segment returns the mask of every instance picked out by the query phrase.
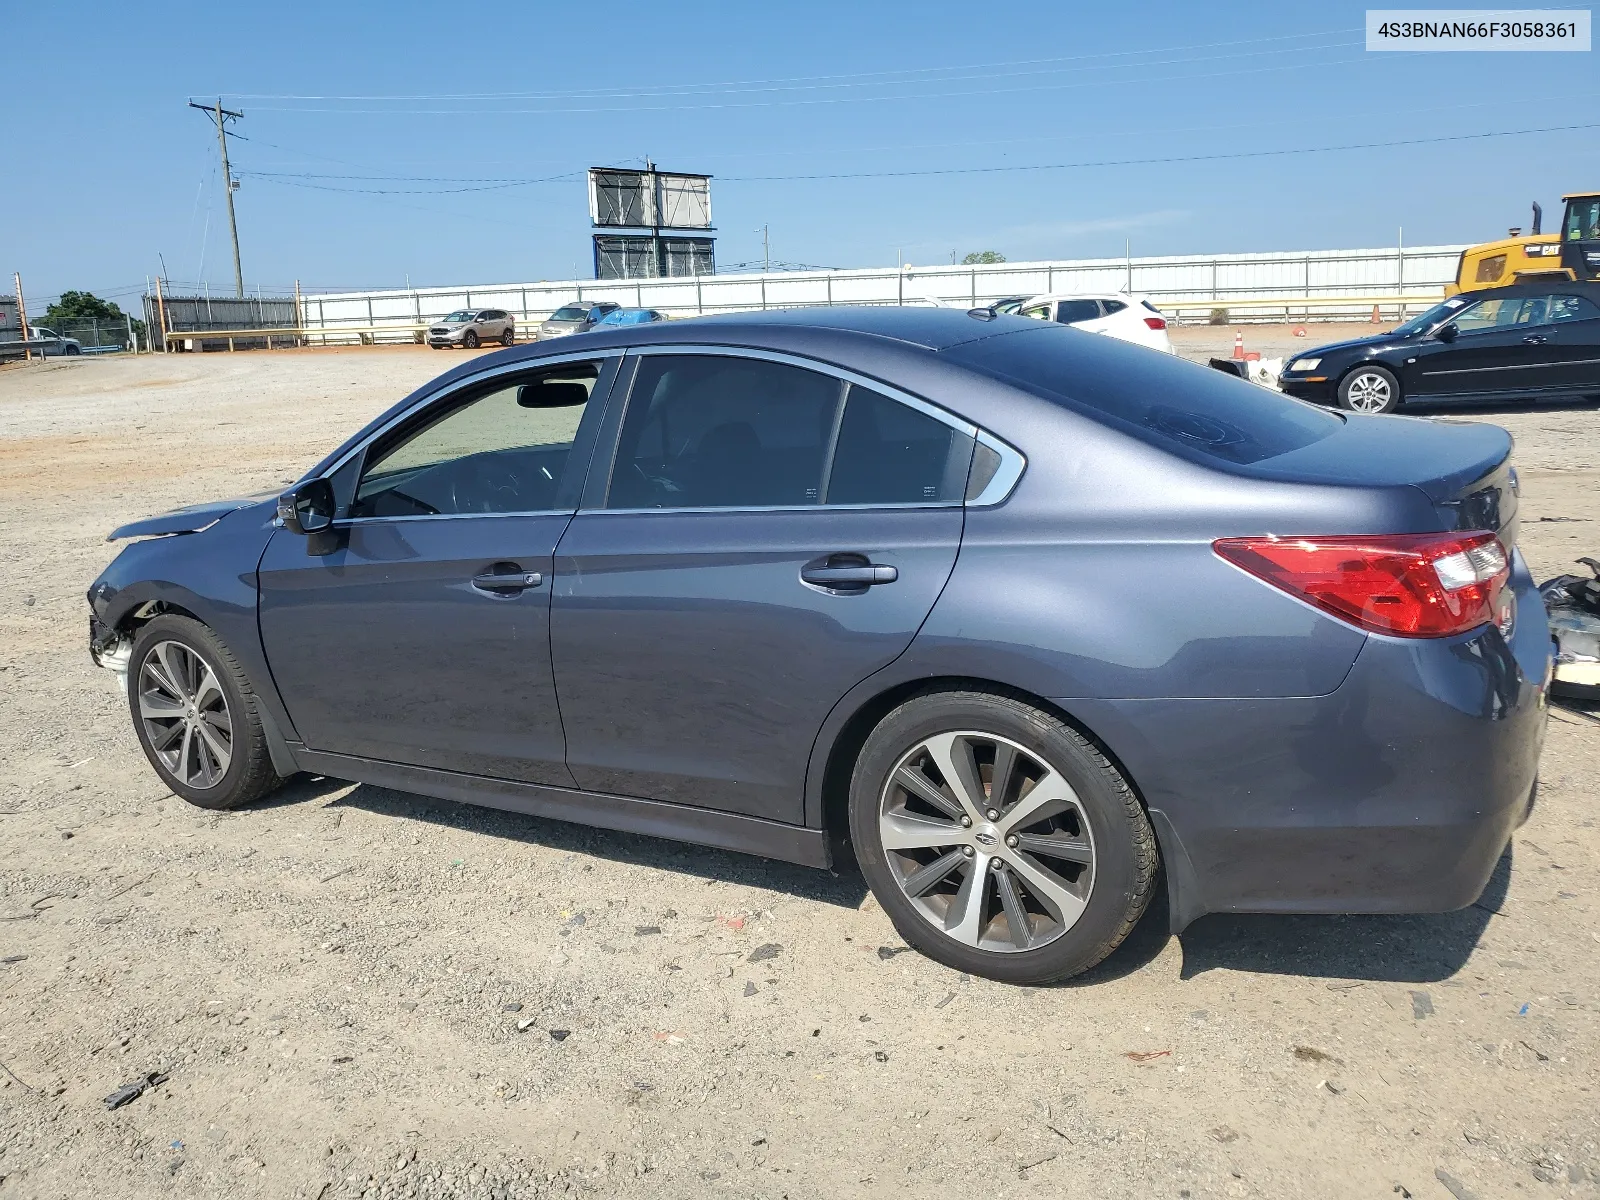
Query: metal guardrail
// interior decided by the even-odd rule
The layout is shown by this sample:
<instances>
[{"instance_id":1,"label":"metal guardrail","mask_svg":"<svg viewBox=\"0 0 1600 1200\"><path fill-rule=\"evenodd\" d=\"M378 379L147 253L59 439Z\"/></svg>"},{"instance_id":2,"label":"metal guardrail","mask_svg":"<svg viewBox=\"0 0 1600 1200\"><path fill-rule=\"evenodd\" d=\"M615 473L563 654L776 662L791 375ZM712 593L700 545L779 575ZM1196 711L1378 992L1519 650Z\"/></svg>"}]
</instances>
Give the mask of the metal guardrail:
<instances>
[{"instance_id":1,"label":"metal guardrail","mask_svg":"<svg viewBox=\"0 0 1600 1200\"><path fill-rule=\"evenodd\" d=\"M1168 313L1199 310L1284 309L1287 315L1294 310L1327 309L1425 309L1443 300L1443 292L1399 295L1305 296L1276 296L1234 300L1156 301ZM283 339L309 344L328 345L330 337L339 339L360 338L360 345L380 335L397 335L425 333L433 323L396 323L391 324L310 326L299 328L175 331L167 334L168 341L222 341L244 340ZM538 338L525 337L518 340L529 342ZM820 305L796 305L795 307L824 307Z\"/></svg>"}]
</instances>

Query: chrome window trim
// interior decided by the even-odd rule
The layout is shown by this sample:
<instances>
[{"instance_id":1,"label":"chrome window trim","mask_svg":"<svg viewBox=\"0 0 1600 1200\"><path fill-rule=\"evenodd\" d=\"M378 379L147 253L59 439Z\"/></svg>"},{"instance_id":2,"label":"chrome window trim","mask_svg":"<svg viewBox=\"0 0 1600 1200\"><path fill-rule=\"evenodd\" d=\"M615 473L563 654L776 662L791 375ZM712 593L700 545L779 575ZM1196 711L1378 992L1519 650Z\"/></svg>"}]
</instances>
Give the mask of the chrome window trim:
<instances>
[{"instance_id":1,"label":"chrome window trim","mask_svg":"<svg viewBox=\"0 0 1600 1200\"><path fill-rule=\"evenodd\" d=\"M485 513L481 512L465 513L423 513L389 516L336 518L332 523L333 528L347 528L360 525L397 523L406 522L542 516L571 516L578 510L570 508L554 508L550 509L521 510Z\"/></svg>"},{"instance_id":2,"label":"chrome window trim","mask_svg":"<svg viewBox=\"0 0 1600 1200\"><path fill-rule=\"evenodd\" d=\"M967 507L992 507L1007 499L1026 469L1026 458L1022 453L980 427L976 435L976 441L1001 455L1001 463L994 475L978 496L967 502Z\"/></svg>"},{"instance_id":3,"label":"chrome window trim","mask_svg":"<svg viewBox=\"0 0 1600 1200\"><path fill-rule=\"evenodd\" d=\"M960 501L948 502L935 501L891 504L825 504L754 506L715 506L656 508L580 509L579 516L702 514L775 513L811 513L826 514L850 511L884 511L942 509L958 509L964 507Z\"/></svg>"},{"instance_id":4,"label":"chrome window trim","mask_svg":"<svg viewBox=\"0 0 1600 1200\"><path fill-rule=\"evenodd\" d=\"M529 358L487 369L459 379L448 387L431 393L409 406L344 454L321 473L320 478L329 478L377 440L427 407L463 389L504 375L572 362L590 361L622 357L627 348L616 347L594 350L586 353L570 351L545 357ZM482 515L509 515L505 514L477 514Z\"/></svg>"}]
</instances>

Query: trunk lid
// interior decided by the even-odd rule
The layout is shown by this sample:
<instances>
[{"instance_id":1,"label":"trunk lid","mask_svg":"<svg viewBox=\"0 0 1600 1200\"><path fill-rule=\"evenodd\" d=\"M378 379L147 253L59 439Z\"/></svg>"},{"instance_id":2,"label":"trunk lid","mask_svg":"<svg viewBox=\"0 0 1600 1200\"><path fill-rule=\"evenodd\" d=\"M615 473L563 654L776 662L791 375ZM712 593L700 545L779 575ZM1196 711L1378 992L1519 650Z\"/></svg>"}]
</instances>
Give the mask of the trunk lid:
<instances>
[{"instance_id":1,"label":"trunk lid","mask_svg":"<svg viewBox=\"0 0 1600 1200\"><path fill-rule=\"evenodd\" d=\"M1507 547L1514 545L1518 502L1516 475L1511 463L1513 439L1505 429L1485 423L1407 417L1350 415L1342 430L1317 442L1244 468L1254 475L1290 481L1372 487L1415 486L1433 502L1445 530L1495 530Z\"/></svg>"}]
</instances>

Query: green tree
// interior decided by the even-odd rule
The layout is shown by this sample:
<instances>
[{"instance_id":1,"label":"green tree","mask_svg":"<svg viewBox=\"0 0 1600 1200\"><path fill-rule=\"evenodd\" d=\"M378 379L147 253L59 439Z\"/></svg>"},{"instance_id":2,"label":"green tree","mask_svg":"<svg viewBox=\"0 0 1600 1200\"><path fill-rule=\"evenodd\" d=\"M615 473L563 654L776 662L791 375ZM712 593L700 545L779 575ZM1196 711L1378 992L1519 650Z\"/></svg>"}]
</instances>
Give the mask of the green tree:
<instances>
[{"instance_id":1,"label":"green tree","mask_svg":"<svg viewBox=\"0 0 1600 1200\"><path fill-rule=\"evenodd\" d=\"M115 302L103 300L89 292L68 290L62 293L58 300L47 308L42 324L59 332L61 326L91 321L99 321L108 325L124 322L125 316ZM133 325L135 332L143 336L145 328L143 321L134 318Z\"/></svg>"},{"instance_id":2,"label":"green tree","mask_svg":"<svg viewBox=\"0 0 1600 1200\"><path fill-rule=\"evenodd\" d=\"M985 250L969 253L962 259L962 265L987 265L1004 263L1008 260L1004 255L994 250Z\"/></svg>"}]
</instances>

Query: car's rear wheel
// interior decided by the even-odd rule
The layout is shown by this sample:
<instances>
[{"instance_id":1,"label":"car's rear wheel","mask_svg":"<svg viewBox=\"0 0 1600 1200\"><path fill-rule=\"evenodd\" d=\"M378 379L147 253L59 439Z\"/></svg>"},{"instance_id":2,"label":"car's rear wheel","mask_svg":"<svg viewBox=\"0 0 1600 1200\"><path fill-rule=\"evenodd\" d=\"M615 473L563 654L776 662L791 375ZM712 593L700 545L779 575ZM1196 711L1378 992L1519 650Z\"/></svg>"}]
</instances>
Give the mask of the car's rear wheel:
<instances>
[{"instance_id":1,"label":"car's rear wheel","mask_svg":"<svg viewBox=\"0 0 1600 1200\"><path fill-rule=\"evenodd\" d=\"M515 331L514 326L508 324L504 329L500 339L503 346L508 347L512 346L515 341Z\"/></svg>"},{"instance_id":2,"label":"car's rear wheel","mask_svg":"<svg viewBox=\"0 0 1600 1200\"><path fill-rule=\"evenodd\" d=\"M1392 372L1382 366L1368 365L1359 367L1349 373L1341 380L1338 390L1339 405L1347 410L1367 414L1391 413L1401 405L1402 397L1398 381Z\"/></svg>"},{"instance_id":3,"label":"car's rear wheel","mask_svg":"<svg viewBox=\"0 0 1600 1200\"><path fill-rule=\"evenodd\" d=\"M463 335L462 344L469 349L477 349L480 343L480 340L475 330L469 330Z\"/></svg>"},{"instance_id":4,"label":"car's rear wheel","mask_svg":"<svg viewBox=\"0 0 1600 1200\"><path fill-rule=\"evenodd\" d=\"M1122 942L1143 914L1154 888L1158 852L1149 822L1127 782L1093 744L1058 718L1010 697L977 692L935 692L913 697L889 714L868 737L853 771L849 823L858 861L875 895L906 942L952 968L1010 983L1045 983L1074 976L1099 962Z\"/></svg>"},{"instance_id":5,"label":"car's rear wheel","mask_svg":"<svg viewBox=\"0 0 1600 1200\"><path fill-rule=\"evenodd\" d=\"M162 780L175 794L204 809L227 809L246 804L270 792L282 782L273 768L252 687L233 655L208 627L190 618L171 614L158 616L142 627L135 639L129 666L129 704L140 746Z\"/></svg>"}]
</instances>

